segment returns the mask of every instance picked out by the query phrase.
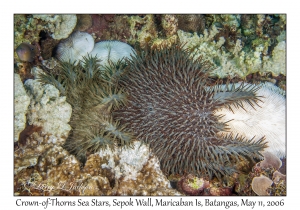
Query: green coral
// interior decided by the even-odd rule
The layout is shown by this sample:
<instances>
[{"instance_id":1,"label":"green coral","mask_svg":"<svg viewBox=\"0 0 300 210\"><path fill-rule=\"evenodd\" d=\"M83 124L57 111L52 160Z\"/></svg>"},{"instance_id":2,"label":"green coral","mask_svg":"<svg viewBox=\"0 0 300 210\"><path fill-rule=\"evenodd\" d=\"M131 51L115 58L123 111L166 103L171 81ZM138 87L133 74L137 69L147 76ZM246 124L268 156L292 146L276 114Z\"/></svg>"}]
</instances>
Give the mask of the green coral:
<instances>
[{"instance_id":1,"label":"green coral","mask_svg":"<svg viewBox=\"0 0 300 210\"><path fill-rule=\"evenodd\" d=\"M204 180L202 179L197 178L199 177L193 177L193 179L189 179L188 181L188 185L192 188L196 190L203 186L204 182Z\"/></svg>"},{"instance_id":2,"label":"green coral","mask_svg":"<svg viewBox=\"0 0 300 210\"><path fill-rule=\"evenodd\" d=\"M139 42L142 48L146 48L154 39L158 37L158 31L157 33L154 17L154 15L149 14L144 17L136 16L131 16L127 19L130 25L130 31L132 38L127 41L131 44L135 44L135 42Z\"/></svg>"}]
</instances>

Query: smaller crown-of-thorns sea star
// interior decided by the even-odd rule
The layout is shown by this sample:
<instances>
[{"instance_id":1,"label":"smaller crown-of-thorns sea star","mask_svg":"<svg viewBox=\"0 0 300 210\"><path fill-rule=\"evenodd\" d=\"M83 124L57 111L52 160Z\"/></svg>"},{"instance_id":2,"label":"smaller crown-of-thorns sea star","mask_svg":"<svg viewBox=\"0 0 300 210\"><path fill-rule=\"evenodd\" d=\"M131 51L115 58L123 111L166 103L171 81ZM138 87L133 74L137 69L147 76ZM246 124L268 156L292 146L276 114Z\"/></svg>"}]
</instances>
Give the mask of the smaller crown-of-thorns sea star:
<instances>
[{"instance_id":1,"label":"smaller crown-of-thorns sea star","mask_svg":"<svg viewBox=\"0 0 300 210\"><path fill-rule=\"evenodd\" d=\"M166 174L183 174L190 173L211 178L215 176L220 178L224 175L230 175L234 172L239 172L235 165L241 161L252 161L256 158L261 159L260 152L267 146L263 138L257 140L244 138L238 135L234 136L229 133L225 135L218 134L222 131L228 130L227 122L222 122L222 117L214 114L217 109L227 107L230 111L232 106L243 108L242 102L247 102L254 108L258 107L257 102L261 100L256 94L257 86L240 85L237 89L234 85L225 89L218 86L208 87L210 68L209 64L201 61L201 58L197 59L193 58L190 51L182 49L182 46L174 46L168 49L142 52L129 59L129 72L120 81L122 87L128 94L128 102L119 109L115 110L113 114L116 119L138 138L147 143L160 160L161 168Z\"/></svg>"}]
</instances>

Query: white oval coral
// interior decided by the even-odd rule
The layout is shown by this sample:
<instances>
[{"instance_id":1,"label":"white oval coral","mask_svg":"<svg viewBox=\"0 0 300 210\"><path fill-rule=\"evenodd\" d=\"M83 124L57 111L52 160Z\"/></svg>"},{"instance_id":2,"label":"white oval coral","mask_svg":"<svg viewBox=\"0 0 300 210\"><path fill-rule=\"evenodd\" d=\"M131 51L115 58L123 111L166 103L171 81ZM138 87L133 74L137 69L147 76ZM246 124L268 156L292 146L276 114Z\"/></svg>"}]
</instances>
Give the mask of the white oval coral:
<instances>
[{"instance_id":1,"label":"white oval coral","mask_svg":"<svg viewBox=\"0 0 300 210\"><path fill-rule=\"evenodd\" d=\"M57 46L56 56L60 61L73 63L74 62L76 63L89 53L93 50L94 46L94 41L93 37L89 34L85 32L75 31L77 32L72 33L68 38L59 43L58 48Z\"/></svg>"},{"instance_id":2,"label":"white oval coral","mask_svg":"<svg viewBox=\"0 0 300 210\"><path fill-rule=\"evenodd\" d=\"M123 59L128 58L135 55L135 50L129 45L123 42L119 41L103 41L96 43L92 52L91 53L92 56L96 56L100 59L103 66L107 66L109 63L109 61L115 63L119 60Z\"/></svg>"}]
</instances>

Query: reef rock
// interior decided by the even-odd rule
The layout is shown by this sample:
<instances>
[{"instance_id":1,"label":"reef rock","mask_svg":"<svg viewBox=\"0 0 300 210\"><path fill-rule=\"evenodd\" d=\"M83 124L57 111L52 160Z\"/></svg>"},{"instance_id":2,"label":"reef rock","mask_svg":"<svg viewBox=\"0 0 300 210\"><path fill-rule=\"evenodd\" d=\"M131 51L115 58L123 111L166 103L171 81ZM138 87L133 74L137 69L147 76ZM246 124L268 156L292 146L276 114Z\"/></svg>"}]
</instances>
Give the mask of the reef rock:
<instances>
[{"instance_id":1,"label":"reef rock","mask_svg":"<svg viewBox=\"0 0 300 210\"><path fill-rule=\"evenodd\" d=\"M47 85L43 86L40 82L30 79L25 82L25 86L28 90L30 94L31 99L30 106L28 112L28 123L35 126L42 127L44 133L51 134L53 137L53 141L58 138L65 138L68 136L68 132L72 129L68 123L70 120L72 110L71 106L66 101L66 97L59 97L59 91L52 85Z\"/></svg>"},{"instance_id":2,"label":"reef rock","mask_svg":"<svg viewBox=\"0 0 300 210\"><path fill-rule=\"evenodd\" d=\"M281 74L286 75L286 42L284 41L280 41L275 47L273 51L272 50L272 55L271 59L270 56L264 56L263 59L267 61L265 63L264 61L263 70L265 72L271 72L276 75L277 75Z\"/></svg>"},{"instance_id":3,"label":"reef rock","mask_svg":"<svg viewBox=\"0 0 300 210\"><path fill-rule=\"evenodd\" d=\"M15 173L17 173L23 169L37 164L39 156L54 145L62 146L63 145L71 128L68 123L70 119L72 110L71 106L65 101L67 98L59 96L59 92L53 85L47 85L43 86L35 80L30 79L25 82L25 86L28 91L30 99L30 104L28 108L27 118L29 126L26 127L24 131L20 134L20 139L18 143L18 147L15 151L14 156L15 166Z\"/></svg>"},{"instance_id":4,"label":"reef rock","mask_svg":"<svg viewBox=\"0 0 300 210\"><path fill-rule=\"evenodd\" d=\"M22 82L20 78L19 74L14 74L14 90L15 88L14 97L14 142L18 141L20 132L23 130L24 130L26 122L26 115L28 106L30 102L30 99L28 95L27 95Z\"/></svg>"},{"instance_id":5,"label":"reef rock","mask_svg":"<svg viewBox=\"0 0 300 210\"><path fill-rule=\"evenodd\" d=\"M66 15L62 14L56 15L36 14L32 16L35 19L39 19L47 23L46 26L46 30L47 30L52 33L52 38L58 40L66 38L71 34L76 25L77 21L77 16L74 14L70 14Z\"/></svg>"},{"instance_id":6,"label":"reef rock","mask_svg":"<svg viewBox=\"0 0 300 210\"><path fill-rule=\"evenodd\" d=\"M108 149L102 150L98 153L90 155L87 159L85 166L81 169L81 165L79 161L60 146L51 144L44 153L40 154L39 158L34 167L28 168L18 171L15 176L15 195L108 195L182 195L178 192L170 187L170 183L160 170L158 161L156 157L151 155L148 146L144 145L137 141L135 141L132 148L120 149L112 150Z\"/></svg>"},{"instance_id":7,"label":"reef rock","mask_svg":"<svg viewBox=\"0 0 300 210\"><path fill-rule=\"evenodd\" d=\"M100 151L99 156L102 158L106 159L107 163L102 164L101 167L103 169L109 169L114 175L116 182L118 186L116 190L116 195L179 195L181 194L171 188L170 183L160 169L159 162L156 156L151 153L149 147L139 141L135 141L133 144L134 148L119 148L114 150L108 149Z\"/></svg>"},{"instance_id":8,"label":"reef rock","mask_svg":"<svg viewBox=\"0 0 300 210\"><path fill-rule=\"evenodd\" d=\"M237 39L233 46L234 46L232 51L227 51L225 47L226 39L222 36L219 37L220 29L214 25L212 28L204 30L203 34L198 36L197 33L191 33L180 30L177 31L180 43L185 44L184 47L187 48L195 49L193 56L195 59L201 56L213 65L214 69L211 76L215 76L222 78L238 76L243 78L252 73L260 72L261 74L272 73L273 76L277 76L280 74L285 74L285 41L279 42L277 46L269 53L273 56L266 55L269 48L265 48L263 44L258 44L254 49L247 51L243 47L243 43L241 39Z\"/></svg>"}]
</instances>

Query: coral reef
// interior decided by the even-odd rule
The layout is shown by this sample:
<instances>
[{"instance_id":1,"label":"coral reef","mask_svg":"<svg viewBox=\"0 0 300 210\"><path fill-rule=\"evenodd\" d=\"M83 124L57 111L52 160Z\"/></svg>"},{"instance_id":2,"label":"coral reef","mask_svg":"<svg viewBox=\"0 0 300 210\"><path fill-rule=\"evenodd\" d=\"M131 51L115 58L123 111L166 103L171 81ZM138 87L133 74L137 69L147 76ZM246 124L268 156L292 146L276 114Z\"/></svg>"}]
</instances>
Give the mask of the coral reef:
<instances>
[{"instance_id":1,"label":"coral reef","mask_svg":"<svg viewBox=\"0 0 300 210\"><path fill-rule=\"evenodd\" d=\"M256 87L242 86L224 91L213 87L207 90L205 87L208 82L208 75L211 71L208 65L199 59L195 60L190 58L191 54L180 46L174 46L169 49L149 51L138 55L129 62L129 71L121 81L122 86L128 94L128 100L127 104L114 112L114 116L130 131L134 133L137 138L148 143L160 160L162 169L166 174L173 173L183 174L188 173L211 178L216 175L219 179L224 175L229 175L237 171L236 164L242 161L253 160L260 157L259 152L266 147L262 137L256 141L246 140L242 136L219 135L218 132L227 130L227 122L222 120L221 115L214 115L215 110L224 107L236 106L241 108L240 102L245 102L255 107L258 99L256 92Z\"/></svg>"},{"instance_id":2,"label":"coral reef","mask_svg":"<svg viewBox=\"0 0 300 210\"><path fill-rule=\"evenodd\" d=\"M272 57L268 56L264 56L263 59L264 60L263 65L262 71L265 72L271 72L275 75L283 74L284 76L286 73L286 42L284 41L280 41L275 47L272 52Z\"/></svg>"},{"instance_id":3,"label":"coral reef","mask_svg":"<svg viewBox=\"0 0 300 210\"><path fill-rule=\"evenodd\" d=\"M17 173L23 169L37 164L39 156L53 145L63 145L71 128L68 123L70 119L72 110L70 105L65 102L66 98L64 97L60 97L57 89L51 85L47 85L43 87L40 83L35 80L29 79L24 84L30 99L30 103L28 107L27 116L28 126L21 132L18 144L15 149L14 160L15 173Z\"/></svg>"},{"instance_id":4,"label":"coral reef","mask_svg":"<svg viewBox=\"0 0 300 210\"><path fill-rule=\"evenodd\" d=\"M278 157L273 154L269 152L266 151L262 153L264 157L264 160L258 163L257 166L263 169L269 168L272 167L277 170L282 166L282 162Z\"/></svg>"},{"instance_id":5,"label":"coral reef","mask_svg":"<svg viewBox=\"0 0 300 210\"><path fill-rule=\"evenodd\" d=\"M18 141L21 131L24 130L26 123L26 115L28 106L30 103L30 99L28 95L27 95L22 82L19 75L18 74L14 74L14 142Z\"/></svg>"},{"instance_id":6,"label":"coral reef","mask_svg":"<svg viewBox=\"0 0 300 210\"><path fill-rule=\"evenodd\" d=\"M114 14L74 14L70 15L54 14L15 14L14 19L14 50L15 74L14 185L15 195L179 195L227 196L232 195L257 195L256 182L262 176L274 183L261 193L271 195L286 195L285 131L286 15L266 14L221 15L179 14L154 15ZM85 34L92 46L78 57L75 36ZM59 63L54 57L62 58L62 51L68 52ZM222 81L236 84L224 86L218 84ZM244 80L255 85L236 83ZM259 126L262 118L266 121L265 126ZM97 49L99 44L100 51L90 54ZM25 82L26 92L21 81ZM257 163L263 154L264 159ZM119 44L125 47L123 52Z\"/></svg>"},{"instance_id":7,"label":"coral reef","mask_svg":"<svg viewBox=\"0 0 300 210\"><path fill-rule=\"evenodd\" d=\"M286 195L286 175L284 175L278 171L283 168L277 168L282 165L281 161L276 156L271 153L267 152L263 152L264 159L260 162L253 166L252 171L247 174L242 174L238 175L238 181L237 181L234 189L237 194L242 195L262 195L281 196Z\"/></svg>"},{"instance_id":8,"label":"coral reef","mask_svg":"<svg viewBox=\"0 0 300 210\"><path fill-rule=\"evenodd\" d=\"M44 30L45 30L51 33L52 38L59 40L62 39L67 38L72 32L75 27L77 22L77 18L76 15L72 14L65 15L65 14L56 15L38 14L34 14L32 19L41 20L45 23L44 26Z\"/></svg>"},{"instance_id":9,"label":"coral reef","mask_svg":"<svg viewBox=\"0 0 300 210\"><path fill-rule=\"evenodd\" d=\"M151 41L158 37L158 34L154 20L154 15L152 15L148 14L143 17L137 16L130 16L128 22L129 20L130 28L130 33L132 38L127 41L132 44L136 42L138 42L141 48L146 48L150 46Z\"/></svg>"},{"instance_id":10,"label":"coral reef","mask_svg":"<svg viewBox=\"0 0 300 210\"><path fill-rule=\"evenodd\" d=\"M92 22L92 26L87 30L85 31L92 35L96 41L102 40L108 40L106 39L104 38L107 32L108 34L109 28L110 23L114 17L116 15L110 14L105 14L101 15L97 14L92 14L91 16ZM111 40L111 38L107 39L110 40Z\"/></svg>"},{"instance_id":11,"label":"coral reef","mask_svg":"<svg viewBox=\"0 0 300 210\"><path fill-rule=\"evenodd\" d=\"M124 15L115 15L113 21L109 23L108 22L107 30L104 30L103 32L103 36L100 38L103 40L118 40L123 42L128 43L128 39L132 38L131 37L129 20L128 16ZM131 44L136 44L132 42L131 42Z\"/></svg>"},{"instance_id":12,"label":"coral reef","mask_svg":"<svg viewBox=\"0 0 300 210\"><path fill-rule=\"evenodd\" d=\"M259 138L265 136L268 147L264 150L270 152L276 155L280 158L285 157L285 147L286 143L285 128L285 105L286 101L284 96L285 92L272 84L267 82L257 85L260 89L255 93L260 97L260 101L257 102L258 106L256 106L254 110L251 105L247 103L243 102L241 104L244 109L240 109L239 107L232 107L231 113L227 108L220 109L215 112L216 115L224 115L223 120L228 121L229 131L235 135L239 134L244 136L247 138L251 138L255 136ZM233 85L238 88L242 83ZM226 85L222 87L222 88L226 88ZM249 88L257 86L253 85ZM231 88L230 84L228 87Z\"/></svg>"},{"instance_id":13,"label":"coral reef","mask_svg":"<svg viewBox=\"0 0 300 210\"><path fill-rule=\"evenodd\" d=\"M201 33L204 31L205 27L205 18L203 15L197 14L186 14L182 15L176 15L176 16L178 19L178 28L181 30L188 32L192 32Z\"/></svg>"},{"instance_id":14,"label":"coral reef","mask_svg":"<svg viewBox=\"0 0 300 210\"><path fill-rule=\"evenodd\" d=\"M139 144L141 143L136 140L134 149L129 148L112 150L108 148L97 153L89 156L84 167L81 170L81 165L79 161L60 146L56 145L49 146L47 150L40 154L37 164L29 168L25 168L17 173L14 179L15 195L95 195L174 195L182 195L170 187L169 182L160 170L157 158L150 154L148 146Z\"/></svg>"},{"instance_id":15,"label":"coral reef","mask_svg":"<svg viewBox=\"0 0 300 210\"><path fill-rule=\"evenodd\" d=\"M271 73L275 76L281 74L285 74L285 42L283 41L277 44L277 45L272 52L272 56L267 55L268 48L265 48L263 44L257 45L254 50L250 51L246 50L241 39L236 39L236 42L231 44L234 45L231 51L225 50L224 47L226 40L223 36L219 36L220 29L214 25L213 25L210 30L206 29L204 31L199 37L196 33L192 34L178 29L178 36L181 43L186 43L185 48L192 48L195 52L191 55L196 58L201 56L206 60L212 63L212 64L215 69L212 73L212 76L216 76L220 78L238 76L243 78L252 73L259 72L262 74ZM273 63L280 63L280 65L273 65ZM220 37L217 40L216 37Z\"/></svg>"},{"instance_id":16,"label":"coral reef","mask_svg":"<svg viewBox=\"0 0 300 210\"><path fill-rule=\"evenodd\" d=\"M30 24L30 18L27 16L23 14L18 14L14 15L14 48L15 52L14 56L15 60L18 60L18 57L16 51L17 47L23 43L37 43L39 40L39 36L40 30L42 30L40 26L36 24Z\"/></svg>"},{"instance_id":17,"label":"coral reef","mask_svg":"<svg viewBox=\"0 0 300 210\"><path fill-rule=\"evenodd\" d=\"M175 15L167 14L163 16L162 22L162 26L166 35L166 37L170 37L171 36L176 35L178 28L178 20Z\"/></svg>"},{"instance_id":18,"label":"coral reef","mask_svg":"<svg viewBox=\"0 0 300 210\"><path fill-rule=\"evenodd\" d=\"M71 128L68 123L70 119L72 111L71 105L66 102L66 97L62 96L61 98L58 88L57 90L53 85L48 84L44 86L36 80L28 79L24 85L31 99L29 108L28 109L27 119L29 124L43 128L42 132L53 134L49 137L49 141L60 141L59 138L66 138Z\"/></svg>"}]
</instances>

